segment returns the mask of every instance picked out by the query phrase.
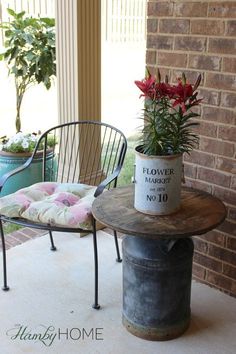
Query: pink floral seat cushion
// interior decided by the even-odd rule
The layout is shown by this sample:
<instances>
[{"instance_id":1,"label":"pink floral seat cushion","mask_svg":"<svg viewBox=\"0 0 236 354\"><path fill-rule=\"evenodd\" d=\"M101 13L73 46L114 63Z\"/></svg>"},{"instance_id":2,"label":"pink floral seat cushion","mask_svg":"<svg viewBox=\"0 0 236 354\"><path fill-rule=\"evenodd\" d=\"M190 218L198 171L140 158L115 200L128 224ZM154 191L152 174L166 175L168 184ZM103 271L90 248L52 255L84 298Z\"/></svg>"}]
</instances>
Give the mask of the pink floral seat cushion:
<instances>
[{"instance_id":1,"label":"pink floral seat cushion","mask_svg":"<svg viewBox=\"0 0 236 354\"><path fill-rule=\"evenodd\" d=\"M83 184L69 183L42 182L20 190L12 194L0 198L0 214L9 217L19 217L36 222L46 224L66 227L71 228L81 228L87 230L91 229L92 218L91 209L94 198L94 194L96 187Z\"/></svg>"}]
</instances>

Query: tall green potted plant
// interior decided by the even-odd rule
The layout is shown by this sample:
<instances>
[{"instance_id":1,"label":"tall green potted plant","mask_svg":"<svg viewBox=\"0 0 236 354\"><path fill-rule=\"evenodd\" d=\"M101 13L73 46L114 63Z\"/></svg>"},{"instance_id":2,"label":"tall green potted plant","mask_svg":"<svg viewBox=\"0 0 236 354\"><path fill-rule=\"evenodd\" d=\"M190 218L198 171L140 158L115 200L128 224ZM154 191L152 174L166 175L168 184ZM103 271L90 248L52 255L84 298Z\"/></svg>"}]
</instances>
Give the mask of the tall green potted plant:
<instances>
[{"instance_id":1,"label":"tall green potted plant","mask_svg":"<svg viewBox=\"0 0 236 354\"><path fill-rule=\"evenodd\" d=\"M16 135L9 139L5 137L2 140L0 155L0 165L1 171L0 176L24 163L31 154L36 144L37 140L36 135L27 133L23 134L21 131L21 112L22 102L26 92L33 85L42 83L48 89L49 89L56 74L55 24L55 20L51 18L35 18L26 16L25 12L16 13L11 9L7 10L11 17L10 21L1 24L0 27L4 30L5 42L5 50L0 56L0 60L4 60L8 66L9 75L13 75L15 80L16 98L16 117L15 121ZM37 182L40 174L36 162L32 166L33 170L29 171L27 177L23 174L21 176L14 176L9 180L9 184L4 187L3 194L7 194L12 192L27 185ZM52 154L49 152L49 160L53 158Z\"/></svg>"},{"instance_id":2,"label":"tall green potted plant","mask_svg":"<svg viewBox=\"0 0 236 354\"><path fill-rule=\"evenodd\" d=\"M142 92L141 96L145 96L144 121L144 126L142 132L142 139L139 146L135 150L136 157L135 166L135 198L134 205L136 209L144 213L155 215L165 215L170 214L176 211L180 208L180 202L182 171L182 159L183 153L188 153L197 145L198 137L192 128L199 123L191 119L200 115L191 109L202 101L197 98L198 94L197 89L201 80L201 75L199 75L194 85L188 83L184 74L178 80L177 84L170 84L167 77L162 82L159 70L156 78L147 70L147 75L145 79L141 81L135 81L135 83Z\"/></svg>"}]
</instances>

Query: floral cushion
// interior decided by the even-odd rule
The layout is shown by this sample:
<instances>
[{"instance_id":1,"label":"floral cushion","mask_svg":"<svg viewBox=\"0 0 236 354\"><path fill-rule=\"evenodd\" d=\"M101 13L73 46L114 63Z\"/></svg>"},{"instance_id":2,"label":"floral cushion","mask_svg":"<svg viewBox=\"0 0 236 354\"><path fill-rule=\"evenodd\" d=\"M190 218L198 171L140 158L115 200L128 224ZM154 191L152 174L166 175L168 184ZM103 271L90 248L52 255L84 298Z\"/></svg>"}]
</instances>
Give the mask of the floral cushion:
<instances>
[{"instance_id":1,"label":"floral cushion","mask_svg":"<svg viewBox=\"0 0 236 354\"><path fill-rule=\"evenodd\" d=\"M96 187L83 184L47 182L37 183L29 187L20 190L12 194L0 198L0 214L10 217L19 217L36 222L53 225L74 228L81 228L87 230L91 229L92 216L91 209L94 198L94 194Z\"/></svg>"}]
</instances>

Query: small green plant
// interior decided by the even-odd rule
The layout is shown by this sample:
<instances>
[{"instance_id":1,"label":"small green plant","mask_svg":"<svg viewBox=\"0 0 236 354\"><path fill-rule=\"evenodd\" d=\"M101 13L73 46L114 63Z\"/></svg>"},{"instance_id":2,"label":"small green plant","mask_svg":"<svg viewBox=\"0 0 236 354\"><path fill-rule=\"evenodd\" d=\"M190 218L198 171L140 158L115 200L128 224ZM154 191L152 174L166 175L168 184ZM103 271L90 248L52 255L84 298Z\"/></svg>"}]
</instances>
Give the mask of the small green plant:
<instances>
[{"instance_id":1,"label":"small green plant","mask_svg":"<svg viewBox=\"0 0 236 354\"><path fill-rule=\"evenodd\" d=\"M7 234L11 233L15 231L17 231L23 227L15 224L8 223L4 223L3 226L5 235L6 234Z\"/></svg>"},{"instance_id":2,"label":"small green plant","mask_svg":"<svg viewBox=\"0 0 236 354\"><path fill-rule=\"evenodd\" d=\"M202 100L197 98L198 92L196 92L201 80L201 75L199 75L194 85L188 84L184 72L181 79L179 77L177 85L172 85L168 83L168 76L162 83L159 69L157 77L152 76L147 69L147 77L141 81L135 81L135 83L142 92L145 99L145 105L143 118L144 120L144 126L142 132L142 137L140 151L148 155L172 155L191 151L196 145L198 141L198 136L193 132L191 128L198 124L191 119L200 115L192 111L192 108L200 103Z\"/></svg>"},{"instance_id":3,"label":"small green plant","mask_svg":"<svg viewBox=\"0 0 236 354\"><path fill-rule=\"evenodd\" d=\"M137 134L136 134L127 138L128 148L127 146L127 151L123 166L120 174L118 178L118 186L123 186L128 185L132 183L132 178L134 175L134 171L135 157L134 150L140 138Z\"/></svg>"},{"instance_id":4,"label":"small green plant","mask_svg":"<svg viewBox=\"0 0 236 354\"><path fill-rule=\"evenodd\" d=\"M27 17L24 11L19 13L14 12L12 9L7 9L8 12L11 17L11 21L0 24L0 27L4 29L4 34L6 39L4 44L6 51L0 55L0 60L5 60L8 66L9 74L14 75L15 79L16 97L16 119L15 123L16 127L16 132L20 132L21 128L21 117L20 112L23 98L27 89L33 85L43 83L47 90L51 87L52 80L56 73L56 61L55 38L55 20L51 18L39 18Z\"/></svg>"}]
</instances>

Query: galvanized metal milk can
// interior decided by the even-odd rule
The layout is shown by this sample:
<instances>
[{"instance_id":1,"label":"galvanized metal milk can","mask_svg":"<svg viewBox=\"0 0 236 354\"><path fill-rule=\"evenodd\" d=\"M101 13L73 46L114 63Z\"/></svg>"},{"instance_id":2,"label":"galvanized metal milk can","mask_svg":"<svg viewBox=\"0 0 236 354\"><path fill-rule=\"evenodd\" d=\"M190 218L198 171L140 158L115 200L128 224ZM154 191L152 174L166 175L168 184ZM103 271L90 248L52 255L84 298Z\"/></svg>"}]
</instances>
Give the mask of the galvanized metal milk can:
<instances>
[{"instance_id":1,"label":"galvanized metal milk can","mask_svg":"<svg viewBox=\"0 0 236 354\"><path fill-rule=\"evenodd\" d=\"M123 241L123 323L129 332L139 337L150 340L166 340L175 338L182 334L188 327L190 322L190 304L193 250L193 243L190 238L171 240L153 240L135 236L126 236Z\"/></svg>"}]
</instances>

